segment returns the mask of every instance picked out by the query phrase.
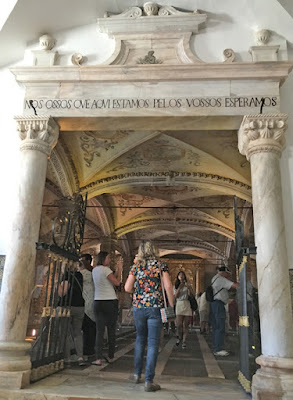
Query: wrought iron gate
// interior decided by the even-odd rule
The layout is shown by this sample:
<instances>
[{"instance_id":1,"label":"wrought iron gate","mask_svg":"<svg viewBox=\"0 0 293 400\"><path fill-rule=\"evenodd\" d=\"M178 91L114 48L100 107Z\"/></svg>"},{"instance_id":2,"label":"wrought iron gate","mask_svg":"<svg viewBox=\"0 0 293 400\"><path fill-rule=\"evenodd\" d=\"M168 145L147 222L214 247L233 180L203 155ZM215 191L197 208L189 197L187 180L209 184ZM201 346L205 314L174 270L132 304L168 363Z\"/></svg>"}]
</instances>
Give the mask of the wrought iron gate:
<instances>
[{"instance_id":1,"label":"wrought iron gate","mask_svg":"<svg viewBox=\"0 0 293 400\"><path fill-rule=\"evenodd\" d=\"M235 225L236 264L238 268L239 282L239 294L238 298L239 316L239 333L240 349L239 366L238 379L241 385L247 393L251 393L251 387L252 373L255 373L252 370L250 358L253 355L251 351L253 347L255 347L256 342L253 341L252 336L252 330L255 330L255 325L252 311L256 308L252 297L248 302L247 296L248 292L247 283L247 264L251 254L256 254L256 247L245 247L244 234L244 228L243 223L237 213L237 200L235 196L234 201Z\"/></svg>"},{"instance_id":2,"label":"wrought iron gate","mask_svg":"<svg viewBox=\"0 0 293 400\"><path fill-rule=\"evenodd\" d=\"M87 198L83 199L81 195L77 194L72 198L66 198L61 201L58 215L53 222L52 233L52 244L37 242L37 250L49 250L48 267L46 281L43 287L43 296L44 300L40 326L37 337L33 344L31 352L32 371L31 372L31 381L35 381L58 371L64 368L64 351L69 323L70 315L70 309L74 276L74 272L78 263L80 250L83 240ZM64 285L62 285L66 275L70 277L70 290L64 295ZM61 292L61 296L58 295L58 287Z\"/></svg>"}]
</instances>

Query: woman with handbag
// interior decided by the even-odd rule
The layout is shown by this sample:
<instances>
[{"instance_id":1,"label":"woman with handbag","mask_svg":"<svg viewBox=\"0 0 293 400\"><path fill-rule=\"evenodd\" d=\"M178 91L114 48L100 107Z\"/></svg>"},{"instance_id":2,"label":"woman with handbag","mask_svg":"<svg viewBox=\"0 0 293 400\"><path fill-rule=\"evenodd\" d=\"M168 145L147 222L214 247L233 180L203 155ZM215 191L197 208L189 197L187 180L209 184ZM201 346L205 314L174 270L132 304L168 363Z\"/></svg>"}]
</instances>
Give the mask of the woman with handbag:
<instances>
[{"instance_id":1,"label":"woman with handbag","mask_svg":"<svg viewBox=\"0 0 293 400\"><path fill-rule=\"evenodd\" d=\"M177 336L177 340L176 344L178 347L182 340L182 349L186 349L186 339L187 337L190 318L193 314L189 300L189 296L194 296L193 290L190 285L187 281L186 275L183 271L179 271L175 283L174 292L176 303L176 314Z\"/></svg>"},{"instance_id":2,"label":"woman with handbag","mask_svg":"<svg viewBox=\"0 0 293 400\"><path fill-rule=\"evenodd\" d=\"M136 262L131 268L125 286L125 291L133 294L133 315L137 333L135 348L134 365L134 382L139 384L143 366L143 360L145 348L147 343L147 353L145 373L145 392L152 392L160 390L160 386L153 382L158 354L162 322L161 311L164 307L164 299L162 285L167 294L170 306L174 308L174 300L173 291L167 264L158 260L158 250L148 241L140 244L138 251Z\"/></svg>"}]
</instances>

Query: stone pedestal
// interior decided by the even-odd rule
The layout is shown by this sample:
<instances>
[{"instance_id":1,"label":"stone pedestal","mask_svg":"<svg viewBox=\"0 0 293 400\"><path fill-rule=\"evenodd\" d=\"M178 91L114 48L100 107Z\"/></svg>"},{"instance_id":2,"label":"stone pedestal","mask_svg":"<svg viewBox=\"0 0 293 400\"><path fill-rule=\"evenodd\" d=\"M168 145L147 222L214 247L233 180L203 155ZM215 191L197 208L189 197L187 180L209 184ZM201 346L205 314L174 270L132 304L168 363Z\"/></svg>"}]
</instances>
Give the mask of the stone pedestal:
<instances>
[{"instance_id":1,"label":"stone pedestal","mask_svg":"<svg viewBox=\"0 0 293 400\"><path fill-rule=\"evenodd\" d=\"M269 357L261 356L256 359L256 361L261 367L256 373L253 378L252 385L252 393L253 399L264 400L293 399L293 358L287 358Z\"/></svg>"},{"instance_id":2,"label":"stone pedestal","mask_svg":"<svg viewBox=\"0 0 293 400\"><path fill-rule=\"evenodd\" d=\"M259 304L261 330L262 354L256 361L262 366L253 379L252 391L255 399L290 399L289 394L288 378L291 374L293 380L293 326L289 284L289 279L282 199L282 193L279 160L280 155L285 143L286 115L278 115L253 115L244 117L239 133L239 149L241 153L246 155L251 164L252 189L255 241L257 248L257 265Z\"/></svg>"},{"instance_id":3,"label":"stone pedestal","mask_svg":"<svg viewBox=\"0 0 293 400\"><path fill-rule=\"evenodd\" d=\"M35 259L36 253L35 244L38 240L43 196L46 176L47 160L51 150L56 144L59 132L58 125L51 117L38 117L24 118L16 118L21 142L20 148L22 153L19 189L18 194L18 204L14 214L13 229L12 236L6 260L3 278L0 303L0 386L21 388L28 383L30 368L29 343L25 342L31 296L33 291L35 274Z\"/></svg>"}]
</instances>

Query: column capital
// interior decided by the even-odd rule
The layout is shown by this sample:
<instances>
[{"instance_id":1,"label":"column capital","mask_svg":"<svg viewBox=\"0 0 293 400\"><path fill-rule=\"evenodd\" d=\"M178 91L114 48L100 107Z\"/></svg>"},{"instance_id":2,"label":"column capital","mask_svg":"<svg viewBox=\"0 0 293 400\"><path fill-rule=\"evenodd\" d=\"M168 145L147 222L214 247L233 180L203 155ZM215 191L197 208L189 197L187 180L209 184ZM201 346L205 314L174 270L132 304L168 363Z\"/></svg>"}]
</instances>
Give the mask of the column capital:
<instances>
[{"instance_id":1,"label":"column capital","mask_svg":"<svg viewBox=\"0 0 293 400\"><path fill-rule=\"evenodd\" d=\"M248 161L252 155L256 153L269 152L275 153L280 156L285 145L285 133L287 126L286 122L288 117L286 114L258 114L254 115L248 115L244 116L242 123L238 132L238 146L240 153L246 156Z\"/></svg>"},{"instance_id":2,"label":"column capital","mask_svg":"<svg viewBox=\"0 0 293 400\"><path fill-rule=\"evenodd\" d=\"M20 150L36 150L44 153L49 156L52 150L57 143L59 134L59 125L52 117L48 116L17 116L13 119L15 119L17 123L17 128L21 142L20 146Z\"/></svg>"}]
</instances>

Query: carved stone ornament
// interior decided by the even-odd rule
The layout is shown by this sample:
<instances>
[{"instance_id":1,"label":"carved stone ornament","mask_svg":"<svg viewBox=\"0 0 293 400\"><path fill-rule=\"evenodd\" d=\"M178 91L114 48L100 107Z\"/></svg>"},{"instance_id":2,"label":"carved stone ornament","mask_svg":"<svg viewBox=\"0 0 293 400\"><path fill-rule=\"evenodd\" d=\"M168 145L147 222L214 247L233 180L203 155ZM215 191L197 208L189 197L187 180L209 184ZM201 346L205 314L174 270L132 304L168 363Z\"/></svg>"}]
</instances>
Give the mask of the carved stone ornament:
<instances>
[{"instance_id":1,"label":"carved stone ornament","mask_svg":"<svg viewBox=\"0 0 293 400\"><path fill-rule=\"evenodd\" d=\"M260 115L251 115L245 116L238 133L238 147L241 154L246 155L248 161L253 154L261 152L272 152L280 156L285 144L285 133L287 126L286 122L288 117L286 114L266 115L258 114Z\"/></svg>"},{"instance_id":2,"label":"carved stone ornament","mask_svg":"<svg viewBox=\"0 0 293 400\"><path fill-rule=\"evenodd\" d=\"M255 40L257 45L266 45L268 43L271 36L271 32L269 30L263 29L256 32L255 33Z\"/></svg>"},{"instance_id":3,"label":"carved stone ornament","mask_svg":"<svg viewBox=\"0 0 293 400\"><path fill-rule=\"evenodd\" d=\"M79 66L83 63L84 59L84 58L81 53L76 53L72 55L71 60L72 64L75 65Z\"/></svg>"},{"instance_id":4,"label":"carved stone ornament","mask_svg":"<svg viewBox=\"0 0 293 400\"><path fill-rule=\"evenodd\" d=\"M151 16L163 16L178 15L195 14L199 14L198 9L193 12L183 12L178 10L174 7L170 6L160 6L154 2L146 2L142 8L136 6L127 8L126 10L119 14L114 14L106 12L104 16L106 18L138 18L144 16L150 17Z\"/></svg>"},{"instance_id":5,"label":"carved stone ornament","mask_svg":"<svg viewBox=\"0 0 293 400\"><path fill-rule=\"evenodd\" d=\"M149 51L147 55L143 58L139 58L137 62L137 64L162 64L162 61L157 59L154 54L154 51Z\"/></svg>"},{"instance_id":6,"label":"carved stone ornament","mask_svg":"<svg viewBox=\"0 0 293 400\"><path fill-rule=\"evenodd\" d=\"M224 63L232 63L235 59L235 52L231 49L226 49L223 51Z\"/></svg>"},{"instance_id":7,"label":"carved stone ornament","mask_svg":"<svg viewBox=\"0 0 293 400\"><path fill-rule=\"evenodd\" d=\"M200 14L197 10L193 12L186 12L180 11L171 6L160 6L156 3L152 2L146 2L143 7L131 7L121 13L116 15L107 13L105 17L97 19L98 31L105 33L114 38L116 43L115 49L112 55L104 64L109 65L113 64L126 65L135 65L151 51L155 52L157 60L164 60L164 63L172 64L203 63L190 49L190 39L192 34L198 32L199 28L203 26L207 18L207 14Z\"/></svg>"},{"instance_id":8,"label":"carved stone ornament","mask_svg":"<svg viewBox=\"0 0 293 400\"><path fill-rule=\"evenodd\" d=\"M145 15L149 16L156 15L158 14L159 8L158 3L148 2L143 5L143 8Z\"/></svg>"},{"instance_id":9,"label":"carved stone ornament","mask_svg":"<svg viewBox=\"0 0 293 400\"><path fill-rule=\"evenodd\" d=\"M45 117L37 116L26 117L18 116L14 118L17 122L17 128L21 142L22 140L20 147L21 151L26 150L36 150L41 152L49 156L52 149L56 146L59 134L59 126L55 120L51 117L43 116Z\"/></svg>"},{"instance_id":10,"label":"carved stone ornament","mask_svg":"<svg viewBox=\"0 0 293 400\"><path fill-rule=\"evenodd\" d=\"M44 34L46 35L42 35L39 39L39 43L41 50L52 50L54 47L56 43L56 41L53 37L48 34Z\"/></svg>"}]
</instances>

